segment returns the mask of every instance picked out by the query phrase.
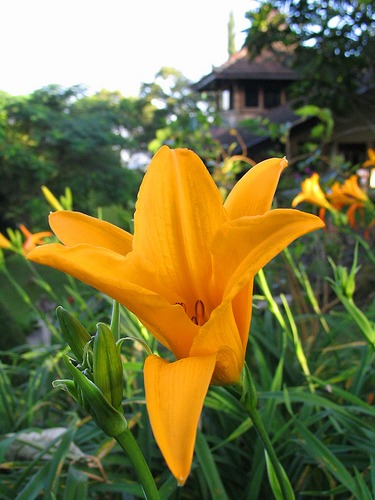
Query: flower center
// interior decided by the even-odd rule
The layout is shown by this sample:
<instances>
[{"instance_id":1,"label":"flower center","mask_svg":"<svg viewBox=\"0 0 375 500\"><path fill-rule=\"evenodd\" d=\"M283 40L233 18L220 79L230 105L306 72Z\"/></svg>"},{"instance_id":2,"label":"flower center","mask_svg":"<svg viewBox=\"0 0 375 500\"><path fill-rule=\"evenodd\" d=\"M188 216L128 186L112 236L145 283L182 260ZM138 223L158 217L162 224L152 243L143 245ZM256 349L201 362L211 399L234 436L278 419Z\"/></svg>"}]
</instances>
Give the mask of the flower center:
<instances>
[{"instance_id":1,"label":"flower center","mask_svg":"<svg viewBox=\"0 0 375 500\"><path fill-rule=\"evenodd\" d=\"M195 303L194 308L194 314L191 316L189 316L186 305L184 302L177 302L176 304L180 305L183 308L185 312L190 318L193 323L199 326L202 326L206 321L205 311L205 307L203 301L198 299Z\"/></svg>"}]
</instances>

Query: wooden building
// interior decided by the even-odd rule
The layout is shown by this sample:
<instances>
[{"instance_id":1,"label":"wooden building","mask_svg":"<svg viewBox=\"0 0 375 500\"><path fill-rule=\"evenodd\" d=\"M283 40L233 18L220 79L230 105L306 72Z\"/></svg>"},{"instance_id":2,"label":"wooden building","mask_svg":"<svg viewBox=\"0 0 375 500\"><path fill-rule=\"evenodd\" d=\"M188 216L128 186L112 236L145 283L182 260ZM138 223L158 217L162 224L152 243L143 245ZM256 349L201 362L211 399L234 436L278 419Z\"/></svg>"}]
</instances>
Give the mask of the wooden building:
<instances>
[{"instance_id":1,"label":"wooden building","mask_svg":"<svg viewBox=\"0 0 375 500\"><path fill-rule=\"evenodd\" d=\"M295 113L289 93L289 86L298 80L298 76L288 65L276 60L271 53L265 52L250 62L245 48L232 56L223 65L213 68L211 73L201 78L193 87L198 92L215 92L217 106L222 119L222 126L212 130L214 137L219 140L225 150L236 140L238 143L234 151L235 155L243 151L245 145L247 155L256 161L261 160L270 148L278 149L292 161L299 156L300 146L309 139L311 130L318 120L314 117L302 118ZM335 126L332 136L326 147L326 154L339 154L352 163L358 163L366 160L366 152L369 147L375 147L375 87L369 87L359 94L356 104L342 116L334 116ZM256 130L243 124L244 120L260 117L272 123L288 128L288 135L286 143L280 143L263 128ZM237 139L233 130L237 131Z\"/></svg>"}]
</instances>

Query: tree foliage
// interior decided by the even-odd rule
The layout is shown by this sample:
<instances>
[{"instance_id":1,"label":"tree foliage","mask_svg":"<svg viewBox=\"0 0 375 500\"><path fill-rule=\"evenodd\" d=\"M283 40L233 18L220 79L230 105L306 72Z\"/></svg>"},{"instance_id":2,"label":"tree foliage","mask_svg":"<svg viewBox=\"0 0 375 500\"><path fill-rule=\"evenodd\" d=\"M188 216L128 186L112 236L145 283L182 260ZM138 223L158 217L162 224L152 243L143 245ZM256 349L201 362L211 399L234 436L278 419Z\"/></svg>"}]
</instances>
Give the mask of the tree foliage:
<instances>
[{"instance_id":1,"label":"tree foliage","mask_svg":"<svg viewBox=\"0 0 375 500\"><path fill-rule=\"evenodd\" d=\"M151 83L146 83L141 86L140 97L149 100L157 106L165 124L157 130L155 137L148 146L153 153L163 144L167 144L171 147L186 147L192 149L207 161L217 154L218 146L213 140L211 132L212 126L217 123L219 119L212 95L201 94L193 90L193 83L177 70L163 66L155 76L155 80Z\"/></svg>"},{"instance_id":2,"label":"tree foliage","mask_svg":"<svg viewBox=\"0 0 375 500\"><path fill-rule=\"evenodd\" d=\"M99 206L115 204L126 206L134 202L141 176L139 172L127 168L127 159L132 159L137 153L147 153L147 145L164 122L157 108L147 98L124 98L120 93L104 91L88 97L84 88L77 86L66 89L56 85L52 85L34 92L28 96L15 97L2 93L0 97L0 173L2 180L0 187L0 225L2 230L8 226L15 226L21 222L38 226L41 220L45 221L45 211L38 215L41 196L40 187L45 183L57 196L68 186L72 189L76 209L91 213Z\"/></svg>"},{"instance_id":3,"label":"tree foliage","mask_svg":"<svg viewBox=\"0 0 375 500\"><path fill-rule=\"evenodd\" d=\"M250 11L245 15L251 22L245 43L252 58L265 48L270 49L278 56L288 54L292 56L289 60L301 77L295 89L297 95L306 97L315 104L341 110L351 104L359 90L373 81L375 66L375 4L370 0L341 1L297 0L282 1L276 0L272 2L262 2L256 11Z\"/></svg>"}]
</instances>

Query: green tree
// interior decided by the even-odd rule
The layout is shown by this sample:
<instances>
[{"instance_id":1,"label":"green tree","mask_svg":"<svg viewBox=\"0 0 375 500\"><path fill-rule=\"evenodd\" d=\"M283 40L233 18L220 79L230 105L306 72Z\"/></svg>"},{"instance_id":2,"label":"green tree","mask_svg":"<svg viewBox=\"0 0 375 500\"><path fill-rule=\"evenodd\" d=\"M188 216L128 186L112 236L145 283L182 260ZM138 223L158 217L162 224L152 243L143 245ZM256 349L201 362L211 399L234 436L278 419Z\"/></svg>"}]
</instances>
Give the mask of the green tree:
<instances>
[{"instance_id":1,"label":"green tree","mask_svg":"<svg viewBox=\"0 0 375 500\"><path fill-rule=\"evenodd\" d=\"M32 226L45 225L46 205L42 211L40 206L41 200L40 185L45 184L57 195L62 193L67 185L72 189L76 209L91 213L100 205L120 204L126 207L134 203L141 176L140 172L127 168L128 159L140 152L147 153L147 145L163 122L157 119L159 111L148 99L126 98L118 93L103 91L93 96L87 96L84 88L78 86L67 89L54 85L36 91L29 96L14 97L4 94L0 94L0 173L2 180L0 187L0 227L15 226L21 222Z\"/></svg>"},{"instance_id":2,"label":"green tree","mask_svg":"<svg viewBox=\"0 0 375 500\"><path fill-rule=\"evenodd\" d=\"M272 50L276 55L285 59L296 69L300 76L300 80L294 87L295 95L306 97L316 105L333 108L339 111L352 104L359 89L367 85L373 80L375 68L375 4L370 0L339 1L299 0L291 0L287 2L276 0L272 2L262 2L257 10L247 12L246 16L252 25L248 30L245 44L252 58L266 48Z\"/></svg>"},{"instance_id":3,"label":"green tree","mask_svg":"<svg viewBox=\"0 0 375 500\"><path fill-rule=\"evenodd\" d=\"M211 132L213 125L217 124L219 120L212 95L202 95L193 90L193 83L177 70L169 67L162 67L155 76L155 80L151 83L144 83L141 88L141 98L147 99L159 109L159 118L163 124L158 129L153 140L148 146L153 153L163 144L167 144L172 147L186 147L192 149L207 161L219 154L219 145L213 140Z\"/></svg>"}]
</instances>

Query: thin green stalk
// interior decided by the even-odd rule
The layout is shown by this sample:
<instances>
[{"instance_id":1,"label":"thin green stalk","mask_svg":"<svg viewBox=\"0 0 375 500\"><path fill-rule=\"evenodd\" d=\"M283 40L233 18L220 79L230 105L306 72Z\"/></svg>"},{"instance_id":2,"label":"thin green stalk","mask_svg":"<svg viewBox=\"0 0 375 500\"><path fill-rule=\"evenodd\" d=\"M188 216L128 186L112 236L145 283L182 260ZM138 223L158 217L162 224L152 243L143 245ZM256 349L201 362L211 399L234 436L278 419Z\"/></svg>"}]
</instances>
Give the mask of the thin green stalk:
<instances>
[{"instance_id":1,"label":"thin green stalk","mask_svg":"<svg viewBox=\"0 0 375 500\"><path fill-rule=\"evenodd\" d=\"M27 259L25 259L26 264L30 270L34 277L36 282L45 292L49 294L52 299L57 303L59 302L59 299L50 285L46 280L44 280L40 273L36 270L33 264Z\"/></svg>"},{"instance_id":2,"label":"thin green stalk","mask_svg":"<svg viewBox=\"0 0 375 500\"><path fill-rule=\"evenodd\" d=\"M286 327L286 323L278 305L274 299L266 279L265 274L262 268L257 274L256 278L261 289L265 297L269 307L270 311L274 314L280 325L285 331Z\"/></svg>"},{"instance_id":3,"label":"thin green stalk","mask_svg":"<svg viewBox=\"0 0 375 500\"><path fill-rule=\"evenodd\" d=\"M9 281L27 306L29 306L33 312L37 314L46 324L50 330L52 334L57 338L55 339L61 340L61 336L54 326L49 320L46 314L41 310L40 310L34 305L29 296L17 282L13 277L6 267L1 269L7 277Z\"/></svg>"},{"instance_id":4,"label":"thin green stalk","mask_svg":"<svg viewBox=\"0 0 375 500\"><path fill-rule=\"evenodd\" d=\"M123 432L115 437L116 440L124 451L126 452L137 474L139 480L143 489L144 495L146 500L160 500L159 493L152 475L144 457L135 439L130 430L127 428Z\"/></svg>"},{"instance_id":5,"label":"thin green stalk","mask_svg":"<svg viewBox=\"0 0 375 500\"><path fill-rule=\"evenodd\" d=\"M292 492L290 485L286 481L286 475L279 462L275 451L271 441L260 418L258 413L255 407L247 408L247 413L248 413L262 441L264 447L267 453L269 459L272 465L281 490L281 498L284 500L289 500L294 499L294 495Z\"/></svg>"},{"instance_id":6,"label":"thin green stalk","mask_svg":"<svg viewBox=\"0 0 375 500\"><path fill-rule=\"evenodd\" d=\"M353 388L352 390L355 395L359 395L366 375L370 369L372 365L373 358L375 358L374 348L369 344L366 348L364 355L360 363L358 371L355 376L353 380Z\"/></svg>"},{"instance_id":7,"label":"thin green stalk","mask_svg":"<svg viewBox=\"0 0 375 500\"><path fill-rule=\"evenodd\" d=\"M323 315L316 297L307 274L305 270L302 266L298 267L295 263L289 249L287 247L282 251L288 263L289 264L302 287L305 289L307 296L313 309L315 313L318 317L321 324L325 332L328 334L330 330L328 325Z\"/></svg>"},{"instance_id":8,"label":"thin green stalk","mask_svg":"<svg viewBox=\"0 0 375 500\"><path fill-rule=\"evenodd\" d=\"M268 474L271 487L277 500L294 500L295 498L293 491L288 478L278 459L274 448L265 428L257 410L257 396L255 387L249 369L245 363L244 372L244 378L243 382L241 402L245 411L249 415L258 434L263 444L266 454Z\"/></svg>"},{"instance_id":9,"label":"thin green stalk","mask_svg":"<svg viewBox=\"0 0 375 500\"><path fill-rule=\"evenodd\" d=\"M310 391L313 392L315 391L314 386L310 379L311 374L309 368L306 356L305 355L300 337L298 333L298 329L296 324L291 310L284 294L281 294L280 296L289 321L290 327L292 333L295 352L301 367L309 386Z\"/></svg>"},{"instance_id":10,"label":"thin green stalk","mask_svg":"<svg viewBox=\"0 0 375 500\"><path fill-rule=\"evenodd\" d=\"M114 300L113 299L111 322L110 327L113 334L116 342L120 339L120 306L118 302Z\"/></svg>"}]
</instances>

